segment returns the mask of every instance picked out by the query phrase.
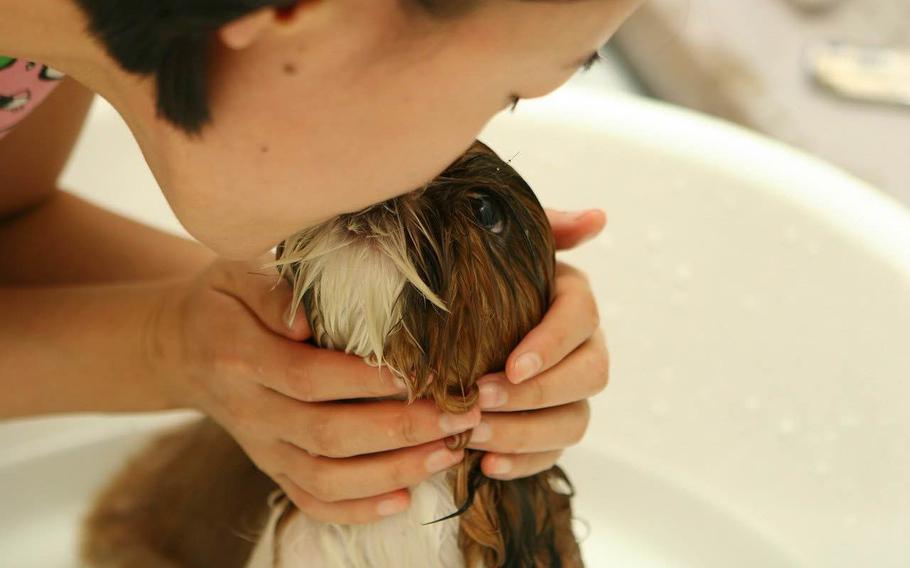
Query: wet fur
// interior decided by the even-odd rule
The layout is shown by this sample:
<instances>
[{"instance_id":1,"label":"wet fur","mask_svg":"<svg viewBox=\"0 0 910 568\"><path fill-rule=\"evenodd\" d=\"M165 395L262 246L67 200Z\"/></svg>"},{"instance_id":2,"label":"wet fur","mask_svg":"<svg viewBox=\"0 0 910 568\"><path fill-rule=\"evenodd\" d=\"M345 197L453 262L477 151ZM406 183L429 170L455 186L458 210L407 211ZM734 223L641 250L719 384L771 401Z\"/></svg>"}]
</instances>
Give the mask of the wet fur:
<instances>
[{"instance_id":1,"label":"wet fur","mask_svg":"<svg viewBox=\"0 0 910 568\"><path fill-rule=\"evenodd\" d=\"M542 317L549 304L554 271L554 242L544 213L529 187L514 170L479 142L429 185L414 192L296 234L281 246L276 266L295 287L295 300L306 308L317 344L347 351L388 367L407 382L411 399L430 398L446 412L464 412L477 402L477 379L488 372L502 369L511 350ZM252 551L248 522L261 531L269 514L267 495L276 487L252 465L224 431L207 419L183 432L164 437L139 457L105 491L88 521L83 555L96 567L197 566L242 567ZM524 480L498 481L483 477L479 467L481 453L469 450L465 461L448 474L453 507L461 506L456 540L466 566L527 568L583 565L571 527L571 485L558 467ZM477 206L480 197L501 212L504 223L497 232L478 223ZM409 529L417 537L430 528L416 523ZM276 529L276 539L284 538L288 523ZM466 446L470 435L457 438L454 445ZM357 279L348 274L356 264ZM365 280L375 286L355 286Z\"/></svg>"}]
</instances>

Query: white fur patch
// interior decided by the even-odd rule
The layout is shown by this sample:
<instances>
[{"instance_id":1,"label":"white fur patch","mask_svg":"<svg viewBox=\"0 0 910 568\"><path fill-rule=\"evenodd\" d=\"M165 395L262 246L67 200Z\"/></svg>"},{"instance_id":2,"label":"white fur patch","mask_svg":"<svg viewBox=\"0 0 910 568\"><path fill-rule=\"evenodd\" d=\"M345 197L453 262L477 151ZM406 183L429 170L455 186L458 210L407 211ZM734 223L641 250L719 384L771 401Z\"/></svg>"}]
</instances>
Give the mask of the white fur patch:
<instances>
[{"instance_id":1,"label":"white fur patch","mask_svg":"<svg viewBox=\"0 0 910 568\"><path fill-rule=\"evenodd\" d=\"M426 526L421 524L444 517L454 511L455 507L446 473L440 473L412 490L412 505L406 512L366 525L340 525L315 522L297 511L281 527L278 543L273 540L277 522L285 513L289 505L286 499L280 501L273 507L266 533L257 545L247 568L398 568L406 567L464 568L464 561L457 543L458 519L452 519Z\"/></svg>"},{"instance_id":2,"label":"white fur patch","mask_svg":"<svg viewBox=\"0 0 910 568\"><path fill-rule=\"evenodd\" d=\"M412 283L431 302L445 310L444 305L420 278L408 257L403 232L373 227L369 236L355 235L346 225L331 223L301 232L288 240L284 256L275 264L284 266L286 275L291 263L300 263L300 276L294 283L294 312L307 289L313 292L313 333L319 345L357 355L375 364L382 364L386 338L401 319L399 297L406 283ZM403 567L464 568L464 561L457 541L459 518L424 526L456 511L448 472L442 472L411 490L411 507L405 512L368 525L342 525L317 522L296 511L279 529L278 521L290 506L286 498L273 502L269 522L246 568L399 568Z\"/></svg>"}]
</instances>

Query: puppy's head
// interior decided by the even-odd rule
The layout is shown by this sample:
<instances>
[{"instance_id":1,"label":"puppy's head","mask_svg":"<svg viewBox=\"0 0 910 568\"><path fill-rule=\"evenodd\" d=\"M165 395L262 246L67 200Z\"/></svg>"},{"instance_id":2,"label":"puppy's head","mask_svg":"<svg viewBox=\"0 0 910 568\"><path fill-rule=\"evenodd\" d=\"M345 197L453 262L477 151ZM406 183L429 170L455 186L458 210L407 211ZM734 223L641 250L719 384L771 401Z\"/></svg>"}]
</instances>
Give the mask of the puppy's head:
<instances>
[{"instance_id":1,"label":"puppy's head","mask_svg":"<svg viewBox=\"0 0 910 568\"><path fill-rule=\"evenodd\" d=\"M276 264L294 287L294 310L304 305L317 345L344 350L385 365L406 381L411 398L432 397L442 409L453 412L465 411L477 401L476 379L488 372L502 369L512 348L541 319L549 303L554 272L554 241L544 211L529 187L514 169L479 141L443 173L423 188L355 213L343 215L290 237L279 248Z\"/></svg>"}]
</instances>

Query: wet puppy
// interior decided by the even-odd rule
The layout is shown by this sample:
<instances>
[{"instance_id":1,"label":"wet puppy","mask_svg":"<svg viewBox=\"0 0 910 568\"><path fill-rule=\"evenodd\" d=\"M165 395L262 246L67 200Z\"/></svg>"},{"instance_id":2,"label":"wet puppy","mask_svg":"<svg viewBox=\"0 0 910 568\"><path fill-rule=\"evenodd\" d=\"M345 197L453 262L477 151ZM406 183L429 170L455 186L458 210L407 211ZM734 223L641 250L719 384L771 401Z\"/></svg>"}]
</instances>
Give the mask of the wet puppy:
<instances>
[{"instance_id":1,"label":"wet puppy","mask_svg":"<svg viewBox=\"0 0 910 568\"><path fill-rule=\"evenodd\" d=\"M508 354L541 318L549 305L554 274L554 241L543 209L524 180L488 148L478 142L440 176L421 189L352 214L343 215L294 235L280 246L275 264L294 289L294 310L304 307L317 345L356 354L372 364L384 366L406 382L410 399L429 398L444 412L464 413L478 401L477 378L504 368ZM407 512L367 525L335 525L314 521L292 506L218 425L207 419L157 441L126 468L100 498L87 523L82 556L94 567L190 566L204 568L329 567L581 567L580 553L571 529L570 484L558 467L523 480L501 481L486 478L480 471L481 452L468 450L464 462L412 489L412 505ZM471 438L469 433L450 439L451 447L465 447Z\"/></svg>"}]
</instances>

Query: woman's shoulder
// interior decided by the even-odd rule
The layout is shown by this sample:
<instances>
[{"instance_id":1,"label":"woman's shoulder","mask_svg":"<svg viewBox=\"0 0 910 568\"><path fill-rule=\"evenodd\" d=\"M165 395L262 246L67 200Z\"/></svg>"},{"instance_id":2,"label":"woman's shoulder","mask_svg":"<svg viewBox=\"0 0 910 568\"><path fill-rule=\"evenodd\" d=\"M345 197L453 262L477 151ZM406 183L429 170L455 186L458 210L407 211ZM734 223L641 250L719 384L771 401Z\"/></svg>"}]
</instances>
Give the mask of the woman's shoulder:
<instances>
[{"instance_id":1,"label":"woman's shoulder","mask_svg":"<svg viewBox=\"0 0 910 568\"><path fill-rule=\"evenodd\" d=\"M63 75L50 67L37 62L14 58L0 55L0 138L4 137L7 133L45 99L59 83Z\"/></svg>"}]
</instances>

